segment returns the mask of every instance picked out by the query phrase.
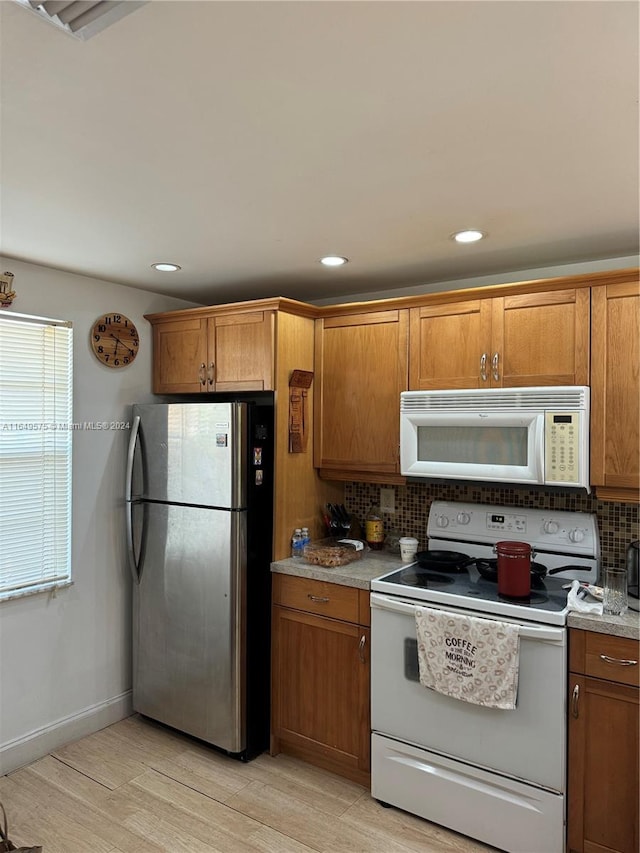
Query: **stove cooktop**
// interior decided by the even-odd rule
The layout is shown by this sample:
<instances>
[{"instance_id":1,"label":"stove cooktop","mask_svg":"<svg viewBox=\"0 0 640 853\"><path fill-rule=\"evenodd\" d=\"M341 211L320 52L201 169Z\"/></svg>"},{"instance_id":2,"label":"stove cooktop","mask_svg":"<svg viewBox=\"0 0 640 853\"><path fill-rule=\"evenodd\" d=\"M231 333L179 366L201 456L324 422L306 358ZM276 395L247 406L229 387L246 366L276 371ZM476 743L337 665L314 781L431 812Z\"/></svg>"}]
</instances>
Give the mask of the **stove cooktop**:
<instances>
[{"instance_id":1,"label":"stove cooktop","mask_svg":"<svg viewBox=\"0 0 640 853\"><path fill-rule=\"evenodd\" d=\"M512 605L520 608L540 610L559 613L566 609L568 591L562 587L570 582L566 579L561 580L548 577L543 580L533 580L530 596L526 598L511 598L499 595L496 581L486 580L473 568L456 573L437 572L422 568L416 563L390 573L377 580L405 589L410 597L420 597L420 591L425 591L469 598L481 603L483 608L490 602L507 606ZM403 589L396 590L396 594L403 594Z\"/></svg>"},{"instance_id":2,"label":"stove cooktop","mask_svg":"<svg viewBox=\"0 0 640 853\"><path fill-rule=\"evenodd\" d=\"M568 611L567 606L568 589L562 587L571 583L569 579L548 577L541 581L532 582L531 595L525 599L508 598L498 594L497 583L483 578L472 568L459 573L442 573L423 569L416 563L393 571L371 581L371 591L398 597L417 605L449 607L498 619L502 618L553 625L566 625Z\"/></svg>"}]
</instances>

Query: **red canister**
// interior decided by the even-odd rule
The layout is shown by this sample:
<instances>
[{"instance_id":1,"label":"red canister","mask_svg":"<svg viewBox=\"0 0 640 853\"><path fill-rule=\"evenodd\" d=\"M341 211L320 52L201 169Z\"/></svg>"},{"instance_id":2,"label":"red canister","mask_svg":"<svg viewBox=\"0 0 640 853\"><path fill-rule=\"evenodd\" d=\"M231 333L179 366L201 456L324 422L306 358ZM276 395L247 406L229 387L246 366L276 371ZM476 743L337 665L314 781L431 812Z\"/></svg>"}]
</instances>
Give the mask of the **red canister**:
<instances>
[{"instance_id":1,"label":"red canister","mask_svg":"<svg viewBox=\"0 0 640 853\"><path fill-rule=\"evenodd\" d=\"M495 549L497 554L498 594L511 598L526 598L530 596L531 586L531 547L528 543L513 541L496 542Z\"/></svg>"}]
</instances>

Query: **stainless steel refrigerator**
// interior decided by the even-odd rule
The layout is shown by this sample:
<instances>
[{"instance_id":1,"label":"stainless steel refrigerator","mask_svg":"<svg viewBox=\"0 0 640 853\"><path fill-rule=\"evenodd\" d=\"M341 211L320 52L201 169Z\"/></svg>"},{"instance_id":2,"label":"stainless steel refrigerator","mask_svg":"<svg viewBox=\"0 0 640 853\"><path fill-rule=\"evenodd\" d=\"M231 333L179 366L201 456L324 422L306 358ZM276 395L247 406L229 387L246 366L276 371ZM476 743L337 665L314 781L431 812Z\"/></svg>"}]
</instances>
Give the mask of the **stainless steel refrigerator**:
<instances>
[{"instance_id":1,"label":"stainless steel refrigerator","mask_svg":"<svg viewBox=\"0 0 640 853\"><path fill-rule=\"evenodd\" d=\"M272 542L273 486L273 395L267 394L246 400L134 405L127 465L126 488L128 558L133 576L133 706L135 711L198 738L240 758L252 758L269 747L270 566Z\"/></svg>"}]
</instances>

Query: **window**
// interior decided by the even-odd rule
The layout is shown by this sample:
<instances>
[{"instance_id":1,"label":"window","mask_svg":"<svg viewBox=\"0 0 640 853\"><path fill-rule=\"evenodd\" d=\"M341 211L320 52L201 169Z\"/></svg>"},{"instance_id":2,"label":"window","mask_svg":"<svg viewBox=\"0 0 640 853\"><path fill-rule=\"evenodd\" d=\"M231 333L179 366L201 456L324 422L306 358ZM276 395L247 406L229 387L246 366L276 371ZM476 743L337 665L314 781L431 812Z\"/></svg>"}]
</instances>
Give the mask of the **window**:
<instances>
[{"instance_id":1,"label":"window","mask_svg":"<svg viewBox=\"0 0 640 853\"><path fill-rule=\"evenodd\" d=\"M71 581L71 461L72 439L72 323L0 311L0 600L52 588Z\"/></svg>"}]
</instances>

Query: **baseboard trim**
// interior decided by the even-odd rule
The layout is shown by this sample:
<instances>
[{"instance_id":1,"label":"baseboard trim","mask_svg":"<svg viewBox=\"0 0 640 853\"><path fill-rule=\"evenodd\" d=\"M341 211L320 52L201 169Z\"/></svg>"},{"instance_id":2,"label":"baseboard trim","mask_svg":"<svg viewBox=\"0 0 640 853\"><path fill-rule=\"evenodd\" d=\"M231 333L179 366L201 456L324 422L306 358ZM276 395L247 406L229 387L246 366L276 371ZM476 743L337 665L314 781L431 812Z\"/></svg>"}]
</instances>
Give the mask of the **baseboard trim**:
<instances>
[{"instance_id":1,"label":"baseboard trim","mask_svg":"<svg viewBox=\"0 0 640 853\"><path fill-rule=\"evenodd\" d=\"M77 713L61 719L45 727L35 730L24 736L0 745L0 775L5 775L43 757L63 745L96 732L133 714L132 695L130 690L122 694L87 708Z\"/></svg>"}]
</instances>

